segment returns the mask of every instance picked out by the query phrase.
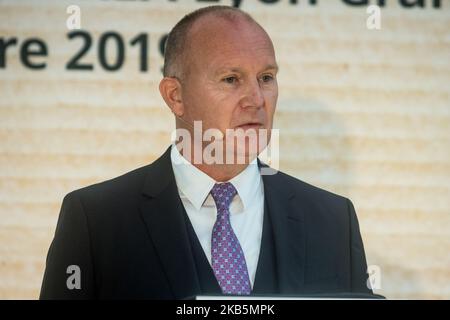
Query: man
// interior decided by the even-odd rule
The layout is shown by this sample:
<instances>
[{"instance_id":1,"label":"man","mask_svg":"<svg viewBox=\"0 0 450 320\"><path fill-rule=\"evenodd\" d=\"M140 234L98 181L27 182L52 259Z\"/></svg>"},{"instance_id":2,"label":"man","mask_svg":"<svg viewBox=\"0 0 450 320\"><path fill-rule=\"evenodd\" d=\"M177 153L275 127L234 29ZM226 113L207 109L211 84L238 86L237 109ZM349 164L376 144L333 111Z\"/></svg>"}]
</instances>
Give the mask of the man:
<instances>
[{"instance_id":1,"label":"man","mask_svg":"<svg viewBox=\"0 0 450 320\"><path fill-rule=\"evenodd\" d=\"M272 43L265 30L247 14L231 7L215 6L198 10L186 16L173 28L166 43L164 73L159 91L175 116L177 129L191 134L189 138L179 139L155 162L114 179L72 192L64 198L54 240L49 250L40 298L65 298L69 299L116 298L180 299L202 294L259 295L302 295L322 293L353 292L368 293L365 254L354 209L350 200L312 186L280 172L272 175L261 175L264 166L256 157L270 138L278 91L276 76L278 68ZM194 121L201 121L201 134L215 129L215 140L223 144L210 155L243 156L244 162L195 161L195 152L205 155L207 143L194 141L196 126ZM245 133L252 130L264 134L258 135L256 152L250 150L250 139L244 139L244 146L234 146L240 135L226 135L229 129Z\"/></svg>"}]
</instances>

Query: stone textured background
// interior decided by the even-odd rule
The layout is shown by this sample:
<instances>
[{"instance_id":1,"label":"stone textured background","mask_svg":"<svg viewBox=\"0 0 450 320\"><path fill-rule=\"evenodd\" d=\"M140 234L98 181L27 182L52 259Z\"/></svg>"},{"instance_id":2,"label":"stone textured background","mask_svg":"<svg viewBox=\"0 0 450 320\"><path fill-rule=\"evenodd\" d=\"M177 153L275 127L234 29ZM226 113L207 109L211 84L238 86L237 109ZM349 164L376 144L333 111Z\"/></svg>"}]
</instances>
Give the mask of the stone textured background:
<instances>
[{"instance_id":1,"label":"stone textured background","mask_svg":"<svg viewBox=\"0 0 450 320\"><path fill-rule=\"evenodd\" d=\"M279 82L280 93L275 127L280 128L281 169L305 181L349 197L354 202L359 218L369 264L380 266L382 279L380 293L390 298L450 298L450 1L443 0L441 9L432 9L429 0L425 9L404 9L392 0L382 10L382 30L367 31L365 8L351 7L338 0L319 1L317 6L309 6L306 0L292 6L287 0L271 5L252 0L243 0L241 8L251 13L267 30L273 39L280 67ZM62 198L70 190L113 177L154 160L169 144L174 122L157 89L162 61L157 41L187 12L210 3L192 1L159 1L0 1L0 37L18 36L19 46L27 37L39 37L47 43L49 51L46 70L32 71L21 65L17 46L7 53L7 69L0 69L0 298L38 298L47 251L53 235ZM137 71L137 50L126 45L126 63L119 72L106 72L97 63L96 47L100 33L116 30L128 41L140 32L148 32L150 37L149 57L150 71L143 74ZM81 46L81 41L69 41L66 37L67 4L79 4L82 11L82 28L93 34L94 46L82 61L95 63L95 71L66 71L63 66ZM218 1L229 6L232 1Z\"/></svg>"}]
</instances>

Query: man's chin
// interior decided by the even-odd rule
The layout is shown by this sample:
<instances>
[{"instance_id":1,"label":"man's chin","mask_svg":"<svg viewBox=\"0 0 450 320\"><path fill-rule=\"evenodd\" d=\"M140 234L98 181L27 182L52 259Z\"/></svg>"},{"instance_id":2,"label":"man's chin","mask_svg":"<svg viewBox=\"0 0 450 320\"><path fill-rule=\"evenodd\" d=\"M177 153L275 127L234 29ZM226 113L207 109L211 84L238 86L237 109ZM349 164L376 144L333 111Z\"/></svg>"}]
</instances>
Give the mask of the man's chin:
<instances>
[{"instance_id":1,"label":"man's chin","mask_svg":"<svg viewBox=\"0 0 450 320\"><path fill-rule=\"evenodd\" d=\"M227 164L249 164L257 158L261 151L260 151L256 148L246 148L244 149L236 148L233 150L231 150L226 153L227 156L226 159Z\"/></svg>"}]
</instances>

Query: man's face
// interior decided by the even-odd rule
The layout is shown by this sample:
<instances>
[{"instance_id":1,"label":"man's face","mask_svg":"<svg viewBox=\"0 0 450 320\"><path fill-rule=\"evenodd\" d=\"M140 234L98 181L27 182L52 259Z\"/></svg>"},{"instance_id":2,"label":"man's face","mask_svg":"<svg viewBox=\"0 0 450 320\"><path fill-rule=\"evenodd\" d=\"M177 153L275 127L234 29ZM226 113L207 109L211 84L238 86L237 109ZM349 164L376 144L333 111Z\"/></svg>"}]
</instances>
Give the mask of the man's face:
<instances>
[{"instance_id":1,"label":"man's face","mask_svg":"<svg viewBox=\"0 0 450 320\"><path fill-rule=\"evenodd\" d=\"M277 67L273 45L267 34L257 26L241 18L234 22L211 16L202 18L191 28L189 40L190 45L189 54L185 61L186 69L186 74L182 82L182 91L184 110L183 118L191 122L201 120L204 131L210 128L219 129L224 135L227 129L267 129L270 136L278 94L278 87L276 77Z\"/></svg>"}]
</instances>

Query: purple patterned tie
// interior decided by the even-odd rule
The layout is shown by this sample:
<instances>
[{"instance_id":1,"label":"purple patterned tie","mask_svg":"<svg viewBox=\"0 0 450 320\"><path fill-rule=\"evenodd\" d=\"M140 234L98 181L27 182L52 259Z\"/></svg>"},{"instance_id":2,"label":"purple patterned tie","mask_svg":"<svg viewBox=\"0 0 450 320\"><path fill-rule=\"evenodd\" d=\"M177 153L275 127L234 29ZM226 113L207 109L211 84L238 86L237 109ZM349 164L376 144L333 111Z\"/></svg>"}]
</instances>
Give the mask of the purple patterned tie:
<instances>
[{"instance_id":1,"label":"purple patterned tie","mask_svg":"<svg viewBox=\"0 0 450 320\"><path fill-rule=\"evenodd\" d=\"M230 223L230 217L229 206L233 198L237 193L236 189L231 183L227 183L215 184L211 191L211 194L216 204L217 210L217 219L213 227L211 243L211 256L213 271L224 294L245 295L249 295L251 291L251 286L244 254L239 242L234 232Z\"/></svg>"}]
</instances>

